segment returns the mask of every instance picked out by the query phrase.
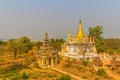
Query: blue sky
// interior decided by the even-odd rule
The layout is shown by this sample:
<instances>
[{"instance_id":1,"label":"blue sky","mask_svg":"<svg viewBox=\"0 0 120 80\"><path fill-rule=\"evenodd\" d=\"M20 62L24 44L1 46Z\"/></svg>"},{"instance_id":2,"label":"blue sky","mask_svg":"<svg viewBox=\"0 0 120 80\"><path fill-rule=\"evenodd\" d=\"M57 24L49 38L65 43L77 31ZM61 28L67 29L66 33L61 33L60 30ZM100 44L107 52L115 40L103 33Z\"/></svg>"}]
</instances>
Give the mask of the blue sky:
<instances>
[{"instance_id":1,"label":"blue sky","mask_svg":"<svg viewBox=\"0 0 120 80\"><path fill-rule=\"evenodd\" d=\"M80 19L82 20L83 24L83 30L85 34L88 34L88 29L90 26L93 27L97 25L102 25L104 30L103 36L106 38L112 37L115 38L120 38L120 21L119 23L120 15L120 0L0 0L0 38L17 38L21 36L27 36L32 39L36 39L39 40L43 38L45 32L48 32L51 39L52 38L66 38L68 30L70 30L72 36L76 34L78 27L78 23Z\"/></svg>"}]
</instances>

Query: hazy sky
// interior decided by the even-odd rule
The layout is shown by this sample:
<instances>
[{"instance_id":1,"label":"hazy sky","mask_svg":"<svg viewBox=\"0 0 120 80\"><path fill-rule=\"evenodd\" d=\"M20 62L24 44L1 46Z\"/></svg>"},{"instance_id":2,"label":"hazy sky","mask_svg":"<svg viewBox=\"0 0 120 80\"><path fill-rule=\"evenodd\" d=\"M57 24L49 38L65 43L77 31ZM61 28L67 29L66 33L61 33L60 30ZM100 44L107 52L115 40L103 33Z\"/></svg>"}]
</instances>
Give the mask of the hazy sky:
<instances>
[{"instance_id":1,"label":"hazy sky","mask_svg":"<svg viewBox=\"0 0 120 80\"><path fill-rule=\"evenodd\" d=\"M103 36L109 38L107 37L112 37L116 38L116 37L120 38L120 0L0 0L0 38L17 38L24 35L25 36L27 36L32 39L36 39L39 40L43 38L45 32L48 32L51 39L52 38L66 38L68 30L70 30L71 34L72 35L76 34L78 27L78 23L80 19L82 19L83 25L83 30L85 34L88 34L88 28L91 26L102 25L104 29L104 31Z\"/></svg>"}]
</instances>

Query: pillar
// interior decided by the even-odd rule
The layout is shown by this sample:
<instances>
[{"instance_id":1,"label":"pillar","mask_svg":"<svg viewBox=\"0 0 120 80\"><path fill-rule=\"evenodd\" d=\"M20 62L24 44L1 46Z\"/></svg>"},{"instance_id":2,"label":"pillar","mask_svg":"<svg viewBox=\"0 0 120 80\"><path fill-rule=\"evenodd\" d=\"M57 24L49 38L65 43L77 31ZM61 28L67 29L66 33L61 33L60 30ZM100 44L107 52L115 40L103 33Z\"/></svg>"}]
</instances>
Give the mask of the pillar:
<instances>
[{"instance_id":1,"label":"pillar","mask_svg":"<svg viewBox=\"0 0 120 80\"><path fill-rule=\"evenodd\" d=\"M53 56L51 59L51 66L55 65L53 64L54 60L53 62Z\"/></svg>"},{"instance_id":2,"label":"pillar","mask_svg":"<svg viewBox=\"0 0 120 80\"><path fill-rule=\"evenodd\" d=\"M38 65L41 66L41 59L38 59Z\"/></svg>"},{"instance_id":3,"label":"pillar","mask_svg":"<svg viewBox=\"0 0 120 80\"><path fill-rule=\"evenodd\" d=\"M44 58L42 56L41 62L41 66L45 65L44 64Z\"/></svg>"},{"instance_id":4,"label":"pillar","mask_svg":"<svg viewBox=\"0 0 120 80\"><path fill-rule=\"evenodd\" d=\"M49 66L49 60L50 59L46 58L46 65Z\"/></svg>"},{"instance_id":5,"label":"pillar","mask_svg":"<svg viewBox=\"0 0 120 80\"><path fill-rule=\"evenodd\" d=\"M56 55L56 59L55 60L57 65L58 59Z\"/></svg>"}]
</instances>

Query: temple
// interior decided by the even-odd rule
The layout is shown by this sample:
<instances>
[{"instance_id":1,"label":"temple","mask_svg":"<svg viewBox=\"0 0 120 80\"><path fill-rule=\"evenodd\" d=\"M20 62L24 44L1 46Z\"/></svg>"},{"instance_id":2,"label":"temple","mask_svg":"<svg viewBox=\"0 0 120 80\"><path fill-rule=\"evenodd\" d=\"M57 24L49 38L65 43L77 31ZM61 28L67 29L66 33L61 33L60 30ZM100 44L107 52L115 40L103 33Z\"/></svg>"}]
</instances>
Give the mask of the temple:
<instances>
[{"instance_id":1,"label":"temple","mask_svg":"<svg viewBox=\"0 0 120 80\"><path fill-rule=\"evenodd\" d=\"M68 35L68 36L65 42L64 43L63 45L62 43L62 53L60 53L64 56L70 57L74 58L83 59L84 56L85 58L86 59L91 60L93 58L97 56L96 51L95 43L94 38L93 36L88 36L88 37L83 33L82 26L82 22L80 19L79 23L78 30L76 34L76 36L75 34L72 38L69 30Z\"/></svg>"},{"instance_id":2,"label":"temple","mask_svg":"<svg viewBox=\"0 0 120 80\"><path fill-rule=\"evenodd\" d=\"M45 68L47 68L53 66L57 64L57 51L53 49L52 45L50 43L47 32L45 35L45 36L42 46L40 48L37 53L37 63L38 63L40 67Z\"/></svg>"}]
</instances>

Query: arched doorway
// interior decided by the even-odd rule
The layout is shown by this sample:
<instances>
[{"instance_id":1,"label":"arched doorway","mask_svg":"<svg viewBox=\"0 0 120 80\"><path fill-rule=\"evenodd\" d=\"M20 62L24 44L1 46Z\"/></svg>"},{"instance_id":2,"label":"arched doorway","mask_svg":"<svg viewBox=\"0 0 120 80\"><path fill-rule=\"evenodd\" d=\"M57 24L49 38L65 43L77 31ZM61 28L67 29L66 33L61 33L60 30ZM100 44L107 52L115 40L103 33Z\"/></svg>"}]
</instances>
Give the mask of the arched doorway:
<instances>
[{"instance_id":1,"label":"arched doorway","mask_svg":"<svg viewBox=\"0 0 120 80\"><path fill-rule=\"evenodd\" d=\"M53 64L56 64L56 57L54 55L53 60Z\"/></svg>"},{"instance_id":2,"label":"arched doorway","mask_svg":"<svg viewBox=\"0 0 120 80\"><path fill-rule=\"evenodd\" d=\"M48 63L49 61L49 65L51 65L51 59L50 57Z\"/></svg>"},{"instance_id":3,"label":"arched doorway","mask_svg":"<svg viewBox=\"0 0 120 80\"><path fill-rule=\"evenodd\" d=\"M48 64L47 63L47 59L45 57L44 61L44 65Z\"/></svg>"}]
</instances>

